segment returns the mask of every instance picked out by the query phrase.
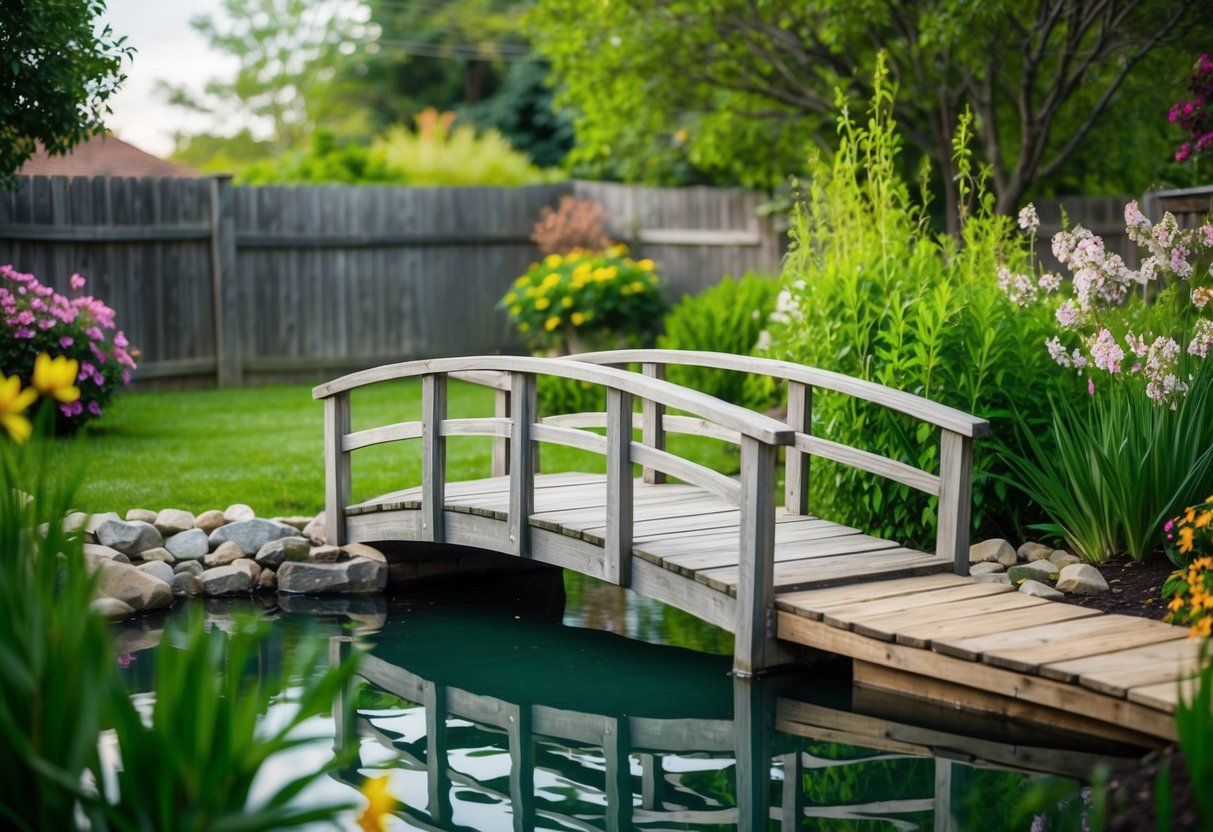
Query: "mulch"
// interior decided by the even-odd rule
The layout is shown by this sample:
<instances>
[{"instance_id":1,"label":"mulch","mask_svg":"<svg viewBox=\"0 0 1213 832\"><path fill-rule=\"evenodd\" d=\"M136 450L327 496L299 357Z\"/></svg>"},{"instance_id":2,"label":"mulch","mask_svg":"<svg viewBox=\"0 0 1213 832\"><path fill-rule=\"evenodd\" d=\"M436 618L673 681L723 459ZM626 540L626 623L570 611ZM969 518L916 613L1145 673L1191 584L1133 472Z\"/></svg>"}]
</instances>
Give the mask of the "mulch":
<instances>
[{"instance_id":1,"label":"mulch","mask_svg":"<svg viewBox=\"0 0 1213 832\"><path fill-rule=\"evenodd\" d=\"M1161 595L1162 585L1175 568L1163 555L1154 555L1138 563L1130 559L1114 560L1096 566L1109 585L1109 592L1088 596L1067 596L1065 602L1099 610L1106 613L1134 615L1161 620L1167 611L1167 606Z\"/></svg>"}]
</instances>

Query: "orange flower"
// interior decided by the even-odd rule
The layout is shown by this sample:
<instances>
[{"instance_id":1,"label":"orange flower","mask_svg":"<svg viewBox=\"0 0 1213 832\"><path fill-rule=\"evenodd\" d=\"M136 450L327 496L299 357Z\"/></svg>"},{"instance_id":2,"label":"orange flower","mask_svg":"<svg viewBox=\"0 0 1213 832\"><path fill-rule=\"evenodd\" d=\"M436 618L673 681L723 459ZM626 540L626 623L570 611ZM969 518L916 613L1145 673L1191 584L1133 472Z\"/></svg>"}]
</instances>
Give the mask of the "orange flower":
<instances>
[{"instance_id":1,"label":"orange flower","mask_svg":"<svg viewBox=\"0 0 1213 832\"><path fill-rule=\"evenodd\" d=\"M1200 637L1207 638L1213 633L1213 616L1203 616L1194 623L1189 631L1192 638Z\"/></svg>"},{"instance_id":2,"label":"orange flower","mask_svg":"<svg viewBox=\"0 0 1213 832\"><path fill-rule=\"evenodd\" d=\"M362 784L361 791L368 800L368 804L366 808L357 820L359 828L365 832L382 832L386 825L386 816L390 815L397 805L397 800L388 792L389 780L387 774L374 778L369 778Z\"/></svg>"},{"instance_id":3,"label":"orange flower","mask_svg":"<svg viewBox=\"0 0 1213 832\"><path fill-rule=\"evenodd\" d=\"M1180 553L1186 554L1192 551L1193 547L1193 538L1194 532L1191 527L1185 526L1179 530L1179 544L1178 548Z\"/></svg>"}]
</instances>

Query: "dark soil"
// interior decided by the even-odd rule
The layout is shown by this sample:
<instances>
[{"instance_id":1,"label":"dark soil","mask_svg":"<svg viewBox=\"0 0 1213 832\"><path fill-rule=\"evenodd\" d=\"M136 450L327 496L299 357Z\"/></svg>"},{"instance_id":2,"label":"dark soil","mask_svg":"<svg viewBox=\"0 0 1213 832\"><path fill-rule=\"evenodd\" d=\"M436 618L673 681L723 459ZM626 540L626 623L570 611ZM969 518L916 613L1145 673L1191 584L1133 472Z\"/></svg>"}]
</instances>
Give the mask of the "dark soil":
<instances>
[{"instance_id":1,"label":"dark soil","mask_svg":"<svg viewBox=\"0 0 1213 832\"><path fill-rule=\"evenodd\" d=\"M1173 744L1143 757L1137 770L1112 778L1109 784L1109 832L1134 832L1159 829L1155 791L1160 770L1165 765L1169 769L1171 822L1168 828L1177 832L1201 829L1192 788L1182 756L1177 745ZM1130 559L1110 561L1097 567L1109 585L1111 591L1091 596L1067 596L1066 602L1111 613L1141 616L1161 620L1167 611L1167 603L1161 596L1162 585L1175 568L1163 555L1155 555L1138 564Z\"/></svg>"}]
</instances>

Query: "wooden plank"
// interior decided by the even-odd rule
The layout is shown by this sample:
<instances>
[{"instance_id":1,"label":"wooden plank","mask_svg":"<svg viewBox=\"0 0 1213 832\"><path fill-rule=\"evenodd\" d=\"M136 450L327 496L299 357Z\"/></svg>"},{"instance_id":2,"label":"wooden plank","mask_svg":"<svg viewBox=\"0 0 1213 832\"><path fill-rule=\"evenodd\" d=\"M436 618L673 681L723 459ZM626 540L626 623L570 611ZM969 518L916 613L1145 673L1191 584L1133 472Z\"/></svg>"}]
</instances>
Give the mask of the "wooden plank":
<instances>
[{"instance_id":1,"label":"wooden plank","mask_svg":"<svg viewBox=\"0 0 1213 832\"><path fill-rule=\"evenodd\" d=\"M641 423L642 437L641 441L645 446L660 450L665 450L666 444L664 419L666 410L660 403L645 399L642 402ZM665 381L665 365L649 363L642 365L641 371L643 375ZM655 469L646 467L641 474L645 483L654 484L663 484L666 480L666 474Z\"/></svg>"},{"instance_id":2,"label":"wooden plank","mask_svg":"<svg viewBox=\"0 0 1213 832\"><path fill-rule=\"evenodd\" d=\"M786 449L785 465L785 491L784 507L790 514L807 515L809 511L810 463L811 456L809 451L798 446L801 438L811 433L813 388L801 382L790 380L787 384L787 424L798 433L795 442Z\"/></svg>"},{"instance_id":3,"label":"wooden plank","mask_svg":"<svg viewBox=\"0 0 1213 832\"><path fill-rule=\"evenodd\" d=\"M424 540L441 544L445 539L444 528L446 466L446 441L440 429L447 414L447 378L442 373L422 376L422 510L421 526Z\"/></svg>"},{"instance_id":4,"label":"wooden plank","mask_svg":"<svg viewBox=\"0 0 1213 832\"><path fill-rule=\"evenodd\" d=\"M1049 606L1032 607L1031 620L1026 620L1022 610L1013 610L1001 613L976 613L947 621L909 625L897 628L896 640L899 644L924 649L930 648L934 639L954 637L960 632L971 637L1009 631L1029 626L1094 617L1102 614L1095 610L1068 604L1053 604Z\"/></svg>"},{"instance_id":5,"label":"wooden plank","mask_svg":"<svg viewBox=\"0 0 1213 832\"><path fill-rule=\"evenodd\" d=\"M1040 664L1102 654L1120 647L1129 647L1178 640L1187 638L1186 631L1164 625L1153 627L1140 625L1158 623L1140 620L1140 624L1130 621L1119 625L1110 623L1104 631L1085 636L1076 635L1038 645L991 650L985 653L983 660L991 664L1025 672L1039 672Z\"/></svg>"},{"instance_id":6,"label":"wooden plank","mask_svg":"<svg viewBox=\"0 0 1213 832\"><path fill-rule=\"evenodd\" d=\"M349 456L342 449L342 439L349 430L350 418L349 394L341 394L325 400L325 423L324 446L326 483L325 494L325 511L328 543L338 546L344 545L346 524L345 507L349 503L351 473Z\"/></svg>"},{"instance_id":7,"label":"wooden plank","mask_svg":"<svg viewBox=\"0 0 1213 832\"><path fill-rule=\"evenodd\" d=\"M1196 657L1165 662L1149 663L1100 671L1084 673L1079 680L1080 684L1093 690L1117 696L1127 696L1130 689L1178 681L1194 676L1200 670L1200 659Z\"/></svg>"},{"instance_id":8,"label":"wooden plank","mask_svg":"<svg viewBox=\"0 0 1213 832\"><path fill-rule=\"evenodd\" d=\"M833 461L901 483L932 496L938 495L940 490L939 477L894 459L814 436L798 435L794 444L799 451Z\"/></svg>"},{"instance_id":9,"label":"wooden plank","mask_svg":"<svg viewBox=\"0 0 1213 832\"><path fill-rule=\"evenodd\" d=\"M157 242L161 243L206 241L212 236L209 224L189 223L117 227L47 223L18 224L0 225L0 240L64 244L114 243L140 243Z\"/></svg>"},{"instance_id":10,"label":"wooden plank","mask_svg":"<svg viewBox=\"0 0 1213 832\"><path fill-rule=\"evenodd\" d=\"M525 557L530 556L530 530L529 519L534 507L536 468L530 433L535 416L532 410L534 400L535 376L522 371L511 375L512 437L510 449L510 491L508 533L510 553Z\"/></svg>"},{"instance_id":11,"label":"wooden plank","mask_svg":"<svg viewBox=\"0 0 1213 832\"><path fill-rule=\"evenodd\" d=\"M969 568L969 543L972 505L971 486L973 458L971 437L945 429L941 436L939 488L936 552L938 556L953 560L955 573L967 576Z\"/></svg>"},{"instance_id":12,"label":"wooden plank","mask_svg":"<svg viewBox=\"0 0 1213 832\"><path fill-rule=\"evenodd\" d=\"M777 563L802 562L900 548L897 543L861 534L842 534L826 538L833 530L826 528L821 530L805 529L797 536L787 535L793 539L775 540L774 558ZM694 571L714 569L736 564L736 536L723 534L712 544L696 541L690 542L662 539L643 545L645 551L683 569Z\"/></svg>"},{"instance_id":13,"label":"wooden plank","mask_svg":"<svg viewBox=\"0 0 1213 832\"><path fill-rule=\"evenodd\" d=\"M890 613L915 610L925 606L968 600L1016 591L1008 585L985 583L973 583L964 585L898 597L878 599L835 605L819 605L818 609L823 612L823 620L835 626L846 627L869 618L885 616Z\"/></svg>"},{"instance_id":14,"label":"wooden plank","mask_svg":"<svg viewBox=\"0 0 1213 832\"><path fill-rule=\"evenodd\" d=\"M343 450L347 452L366 447L397 441L420 438L423 434L422 423L417 421L399 423L353 432L343 437L342 444Z\"/></svg>"},{"instance_id":15,"label":"wooden plank","mask_svg":"<svg viewBox=\"0 0 1213 832\"><path fill-rule=\"evenodd\" d=\"M848 627L860 634L889 641L894 640L901 627L952 621L959 617L979 615L1016 610L1024 611L1027 616L1029 608L1051 603L1042 599L1016 592L1012 592L945 603L923 609L918 608L868 617L860 615L836 617L826 613L825 622L840 622L834 626Z\"/></svg>"},{"instance_id":16,"label":"wooden plank","mask_svg":"<svg viewBox=\"0 0 1213 832\"><path fill-rule=\"evenodd\" d=\"M774 492L776 459L775 446L747 436L741 446L741 486L742 490L740 538L740 575L737 586L738 614L735 632L734 672L740 675L752 675L765 669L775 661L776 649L774 623Z\"/></svg>"},{"instance_id":17,"label":"wooden plank","mask_svg":"<svg viewBox=\"0 0 1213 832\"><path fill-rule=\"evenodd\" d=\"M1156 665L1177 666L1190 661L1199 659L1199 642L1190 640L1175 640L1161 643L1107 652L1102 655L1067 660L1046 664L1041 667L1041 674L1049 678L1071 683L1078 682L1082 677Z\"/></svg>"},{"instance_id":18,"label":"wooden plank","mask_svg":"<svg viewBox=\"0 0 1213 832\"><path fill-rule=\"evenodd\" d=\"M630 452L632 427L632 395L612 389L607 389L607 504L606 509L607 525L604 546L604 569L607 580L620 586L629 586L633 536L633 482Z\"/></svg>"},{"instance_id":19,"label":"wooden plank","mask_svg":"<svg viewBox=\"0 0 1213 832\"><path fill-rule=\"evenodd\" d=\"M875 583L865 583L822 589L783 593L777 598L777 606L782 610L820 620L821 611L826 605L852 603L860 600L896 597L906 594L930 591L947 587L967 586L972 580L952 574L935 574Z\"/></svg>"},{"instance_id":20,"label":"wooden plank","mask_svg":"<svg viewBox=\"0 0 1213 832\"><path fill-rule=\"evenodd\" d=\"M1021 648L1037 648L1059 639L1070 640L1112 632L1128 634L1137 630L1154 631L1168 634L1174 630L1170 626L1132 616L1116 615L1107 615L1081 621L1055 623L981 636L934 640L933 649L945 654L976 661L988 653L998 652L1005 655L1009 651ZM1056 662L1068 657L1058 657Z\"/></svg>"},{"instance_id":21,"label":"wooden plank","mask_svg":"<svg viewBox=\"0 0 1213 832\"><path fill-rule=\"evenodd\" d=\"M241 326L242 294L238 266L235 233L235 210L230 176L216 176L211 181L210 197L211 207L210 216L213 318L215 329L216 361L219 367L217 382L220 386L239 386L243 380L243 346Z\"/></svg>"},{"instance_id":22,"label":"wooden plank","mask_svg":"<svg viewBox=\"0 0 1213 832\"><path fill-rule=\"evenodd\" d=\"M1126 696L1130 702L1148 707L1172 715L1178 706L1181 694L1186 701L1192 701L1199 678L1190 676L1177 680L1171 680L1129 689Z\"/></svg>"}]
</instances>

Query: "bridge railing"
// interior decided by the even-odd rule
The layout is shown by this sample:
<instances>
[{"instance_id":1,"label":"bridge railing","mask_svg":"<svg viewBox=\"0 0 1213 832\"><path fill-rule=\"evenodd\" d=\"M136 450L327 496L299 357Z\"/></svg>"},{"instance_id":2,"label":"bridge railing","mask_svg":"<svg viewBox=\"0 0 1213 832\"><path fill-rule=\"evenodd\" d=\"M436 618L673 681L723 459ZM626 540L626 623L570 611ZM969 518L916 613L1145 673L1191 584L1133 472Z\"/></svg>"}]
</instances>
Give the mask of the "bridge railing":
<instances>
[{"instance_id":1,"label":"bridge railing","mask_svg":"<svg viewBox=\"0 0 1213 832\"><path fill-rule=\"evenodd\" d=\"M671 350L643 349L588 353L571 356L576 360L603 365L624 366L638 364L644 376L663 379L669 366L694 366L767 376L786 383L787 425L796 433L786 453L784 504L788 513L809 514L810 461L814 455L890 479L938 498L936 554L953 561L956 574L967 574L971 512L972 440L990 434L988 421L924 398L875 383L795 363L723 353ZM900 412L941 429L939 472L924 471L903 462L816 436L811 432L814 389L834 391ZM665 413L667 407L656 401L645 401L640 417L644 447L663 450L667 433L703 433L705 428L694 419ZM647 468L643 474L647 482L662 482L663 472ZM725 431L716 435L725 440L732 438Z\"/></svg>"},{"instance_id":2,"label":"bridge railing","mask_svg":"<svg viewBox=\"0 0 1213 832\"><path fill-rule=\"evenodd\" d=\"M445 531L446 438L453 435L493 437L508 442L509 499L505 545L500 550L522 557L531 557L530 518L534 511L536 462L535 443L553 443L604 454L607 468L606 525L601 577L620 585L630 586L633 537L633 463L695 484L739 507L739 575L736 600L734 665L740 673L749 673L775 663L773 570L777 449L793 443L795 431L777 420L659 379L585 361L548 358L492 356L436 359L398 363L357 372L316 387L312 394L325 404L326 518L330 542L340 545L346 541L346 513L351 491L350 452L368 446L409 439L422 440L421 538L444 543ZM737 437L740 447L740 476L736 480L671 453L654 443L633 442L633 402L638 398L645 413L655 407L678 410L716 431ZM535 387L537 375L548 375L600 385L606 390L605 435L538 418ZM351 430L350 393L360 387L406 378L422 379L422 419L357 431ZM493 418L455 419L447 418L447 379L452 376L495 387L501 392Z\"/></svg>"}]
</instances>

